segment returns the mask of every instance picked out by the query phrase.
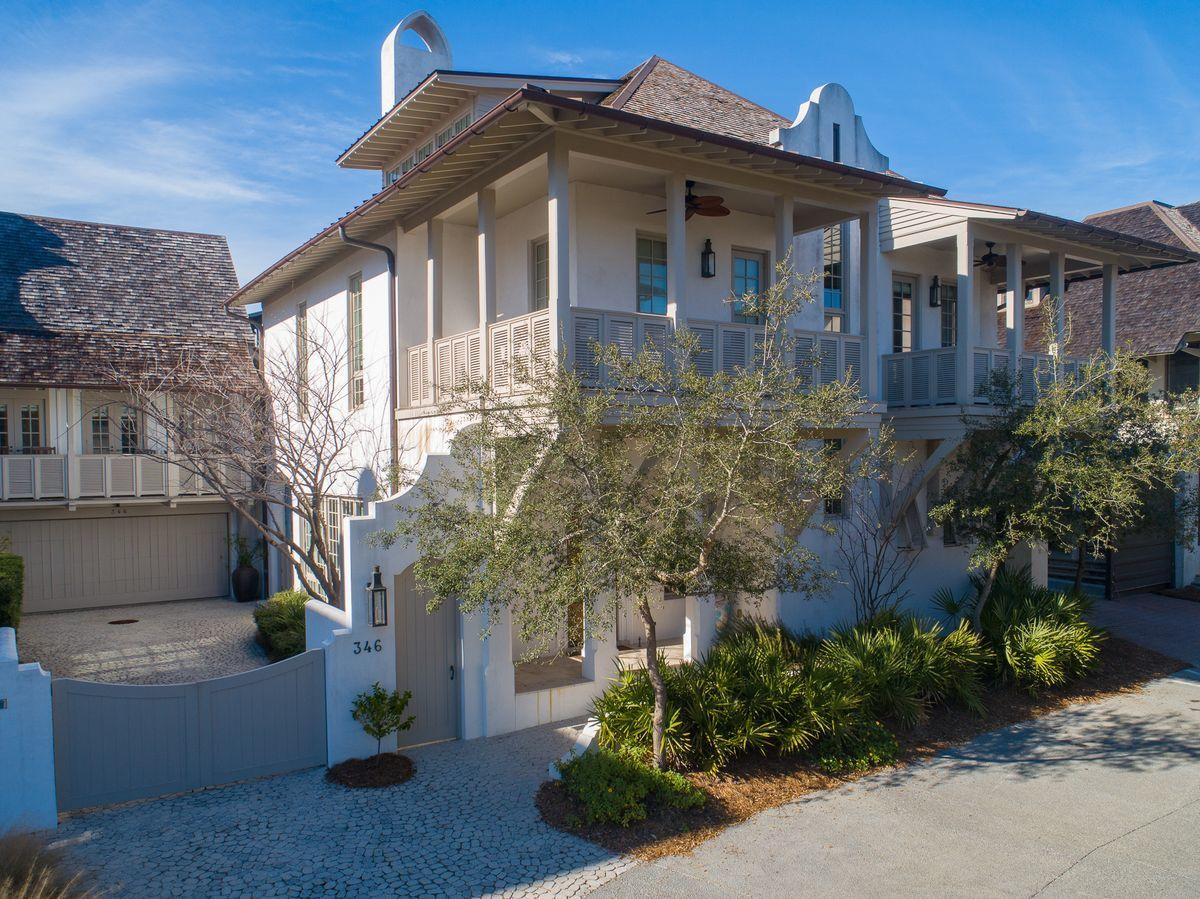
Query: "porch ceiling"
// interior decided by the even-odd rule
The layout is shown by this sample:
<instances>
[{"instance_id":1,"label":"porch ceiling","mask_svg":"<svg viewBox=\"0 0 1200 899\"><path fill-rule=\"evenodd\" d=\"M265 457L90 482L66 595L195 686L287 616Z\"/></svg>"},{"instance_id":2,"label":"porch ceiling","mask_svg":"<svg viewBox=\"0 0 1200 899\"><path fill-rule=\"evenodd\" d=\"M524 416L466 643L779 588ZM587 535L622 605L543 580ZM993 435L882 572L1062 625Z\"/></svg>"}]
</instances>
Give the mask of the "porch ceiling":
<instances>
[{"instance_id":1,"label":"porch ceiling","mask_svg":"<svg viewBox=\"0 0 1200 899\"><path fill-rule=\"evenodd\" d=\"M823 191L852 200L940 195L943 190L897 177L872 172L552 94L526 86L510 96L410 172L351 211L242 287L227 301L235 306L264 301L306 278L346 250L337 233L342 225L355 237L370 238L401 221L448 210L481 187L546 151L540 138L552 131L578 135L598 145L606 142L616 156L634 151L649 165L654 153L667 154L703 170L726 172L731 180L767 179L785 189L789 182L799 191Z\"/></svg>"}]
</instances>

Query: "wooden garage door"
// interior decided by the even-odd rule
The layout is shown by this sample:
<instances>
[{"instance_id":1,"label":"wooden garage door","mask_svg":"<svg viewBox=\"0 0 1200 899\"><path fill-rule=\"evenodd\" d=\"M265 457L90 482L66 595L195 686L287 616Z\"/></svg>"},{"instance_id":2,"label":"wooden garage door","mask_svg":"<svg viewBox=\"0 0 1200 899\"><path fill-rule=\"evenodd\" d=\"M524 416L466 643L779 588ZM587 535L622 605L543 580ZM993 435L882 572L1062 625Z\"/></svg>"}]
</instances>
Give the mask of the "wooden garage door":
<instances>
[{"instance_id":1,"label":"wooden garage door","mask_svg":"<svg viewBox=\"0 0 1200 899\"><path fill-rule=\"evenodd\" d=\"M228 595L227 516L223 513L34 520L0 523L0 533L9 533L14 551L25 559L25 611L39 612Z\"/></svg>"}]
</instances>

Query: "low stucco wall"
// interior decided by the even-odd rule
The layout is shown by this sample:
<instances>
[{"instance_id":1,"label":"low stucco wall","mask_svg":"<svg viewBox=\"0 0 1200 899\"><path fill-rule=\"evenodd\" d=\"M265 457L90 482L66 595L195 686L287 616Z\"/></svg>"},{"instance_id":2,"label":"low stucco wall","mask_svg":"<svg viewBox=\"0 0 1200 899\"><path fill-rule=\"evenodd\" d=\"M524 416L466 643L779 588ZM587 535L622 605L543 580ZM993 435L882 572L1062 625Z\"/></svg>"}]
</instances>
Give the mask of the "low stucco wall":
<instances>
[{"instance_id":1,"label":"low stucco wall","mask_svg":"<svg viewBox=\"0 0 1200 899\"><path fill-rule=\"evenodd\" d=\"M0 628L0 760L4 765L3 786L0 790L0 835L8 830L43 830L57 828L57 806L55 789L51 692L51 675L37 663L18 664L15 631L11 628Z\"/></svg>"}]
</instances>

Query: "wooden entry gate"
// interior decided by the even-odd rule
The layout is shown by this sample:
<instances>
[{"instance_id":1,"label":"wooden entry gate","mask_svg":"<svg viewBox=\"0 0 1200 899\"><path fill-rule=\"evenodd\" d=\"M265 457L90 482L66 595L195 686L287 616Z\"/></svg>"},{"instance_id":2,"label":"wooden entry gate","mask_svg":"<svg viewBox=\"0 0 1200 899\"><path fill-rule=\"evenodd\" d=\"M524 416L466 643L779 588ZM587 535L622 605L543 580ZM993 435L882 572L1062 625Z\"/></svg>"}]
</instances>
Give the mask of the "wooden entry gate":
<instances>
[{"instance_id":1,"label":"wooden entry gate","mask_svg":"<svg viewBox=\"0 0 1200 899\"><path fill-rule=\"evenodd\" d=\"M316 649L262 668L220 678L176 685L137 685L105 684L66 678L52 680L55 774L58 808L63 811L157 796L325 764L327 757L323 650Z\"/></svg>"}]
</instances>

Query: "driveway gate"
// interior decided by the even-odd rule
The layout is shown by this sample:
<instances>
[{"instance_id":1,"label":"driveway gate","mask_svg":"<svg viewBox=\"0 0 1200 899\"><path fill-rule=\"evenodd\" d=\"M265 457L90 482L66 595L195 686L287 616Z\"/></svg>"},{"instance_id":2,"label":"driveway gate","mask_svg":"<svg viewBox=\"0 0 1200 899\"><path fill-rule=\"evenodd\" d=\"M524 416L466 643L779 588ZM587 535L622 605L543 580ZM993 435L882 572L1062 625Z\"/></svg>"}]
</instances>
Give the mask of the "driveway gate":
<instances>
[{"instance_id":1,"label":"driveway gate","mask_svg":"<svg viewBox=\"0 0 1200 899\"><path fill-rule=\"evenodd\" d=\"M257 669L225 677L177 685L121 685L62 678L52 681L55 771L58 806L63 811L160 795L325 764L326 758L326 730L323 650L318 649Z\"/></svg>"}]
</instances>

